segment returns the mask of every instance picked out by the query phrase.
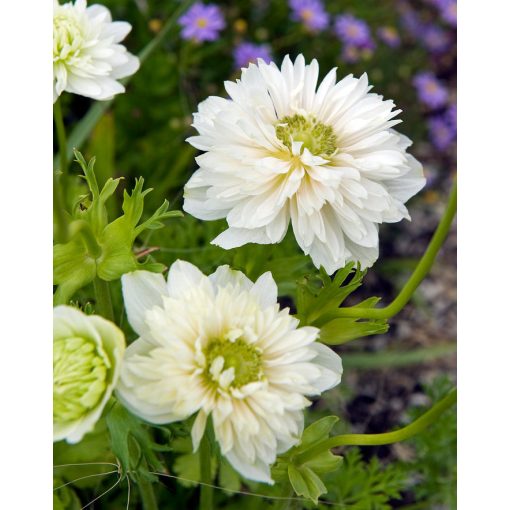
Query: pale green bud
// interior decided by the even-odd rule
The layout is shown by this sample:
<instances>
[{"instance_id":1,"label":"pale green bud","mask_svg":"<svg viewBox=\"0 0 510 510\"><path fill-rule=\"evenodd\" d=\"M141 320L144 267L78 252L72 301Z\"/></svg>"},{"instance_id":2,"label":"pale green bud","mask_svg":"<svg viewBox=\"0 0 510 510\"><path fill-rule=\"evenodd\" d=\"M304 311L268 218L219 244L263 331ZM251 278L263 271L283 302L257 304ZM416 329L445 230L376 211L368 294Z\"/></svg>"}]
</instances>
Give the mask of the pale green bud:
<instances>
[{"instance_id":1,"label":"pale green bud","mask_svg":"<svg viewBox=\"0 0 510 510\"><path fill-rule=\"evenodd\" d=\"M85 433L93 429L112 393L118 379L120 366L125 348L125 340L122 331L112 323L98 316L88 316L77 309L67 306L59 306L54 309L53 379L53 417L54 441L65 439L70 443L79 442Z\"/></svg>"}]
</instances>

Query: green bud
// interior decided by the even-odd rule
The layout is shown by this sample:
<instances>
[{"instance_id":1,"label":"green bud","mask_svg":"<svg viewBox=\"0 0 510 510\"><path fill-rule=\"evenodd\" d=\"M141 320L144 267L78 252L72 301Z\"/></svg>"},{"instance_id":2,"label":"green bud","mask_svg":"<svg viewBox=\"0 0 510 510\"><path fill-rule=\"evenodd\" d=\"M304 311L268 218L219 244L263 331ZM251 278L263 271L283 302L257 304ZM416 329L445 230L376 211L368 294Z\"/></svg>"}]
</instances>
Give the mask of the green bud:
<instances>
[{"instance_id":1,"label":"green bud","mask_svg":"<svg viewBox=\"0 0 510 510\"><path fill-rule=\"evenodd\" d=\"M113 391L119 375L120 364L125 348L124 334L112 323L98 316L88 316L77 309L67 306L59 306L54 309L53 378L53 411L54 441L65 439L70 443L79 442L85 433L93 429Z\"/></svg>"}]
</instances>

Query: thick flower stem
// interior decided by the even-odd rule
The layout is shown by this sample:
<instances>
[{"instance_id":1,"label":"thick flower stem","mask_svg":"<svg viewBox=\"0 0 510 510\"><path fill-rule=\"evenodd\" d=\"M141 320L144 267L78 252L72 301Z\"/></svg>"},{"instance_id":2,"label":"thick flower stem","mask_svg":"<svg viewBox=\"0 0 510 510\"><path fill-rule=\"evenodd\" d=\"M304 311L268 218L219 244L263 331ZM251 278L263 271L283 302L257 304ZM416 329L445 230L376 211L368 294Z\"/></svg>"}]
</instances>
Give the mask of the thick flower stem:
<instances>
[{"instance_id":1,"label":"thick flower stem","mask_svg":"<svg viewBox=\"0 0 510 510\"><path fill-rule=\"evenodd\" d=\"M97 277L94 280L94 288L96 300L96 311L105 318L113 321L114 317L109 286L108 282Z\"/></svg>"},{"instance_id":2,"label":"thick flower stem","mask_svg":"<svg viewBox=\"0 0 510 510\"><path fill-rule=\"evenodd\" d=\"M158 510L158 506L156 497L153 488L152 484L150 481L140 478L137 483L139 491L141 496L143 508L145 510Z\"/></svg>"},{"instance_id":3,"label":"thick flower stem","mask_svg":"<svg viewBox=\"0 0 510 510\"><path fill-rule=\"evenodd\" d=\"M368 446L390 444L402 441L421 433L426 428L437 420L440 415L456 403L457 397L457 389L454 388L441 400L425 413L412 423L400 429L391 432L378 434L345 434L332 437L317 444L309 449L298 455L296 459L297 463L302 464L315 457L321 453L335 447L342 446Z\"/></svg>"},{"instance_id":4,"label":"thick flower stem","mask_svg":"<svg viewBox=\"0 0 510 510\"><path fill-rule=\"evenodd\" d=\"M371 319L388 319L396 315L410 300L414 292L431 269L436 257L448 234L451 225L456 213L457 205L457 186L455 180L451 190L446 210L425 252L411 276L395 299L387 306L383 308L368 308L350 307L340 308L337 312L336 317L362 318Z\"/></svg>"},{"instance_id":5,"label":"thick flower stem","mask_svg":"<svg viewBox=\"0 0 510 510\"><path fill-rule=\"evenodd\" d=\"M213 492L211 474L211 446L208 438L205 433L202 439L199 450L200 464L200 480L202 484L200 487L200 499L199 510L213 510Z\"/></svg>"}]
</instances>

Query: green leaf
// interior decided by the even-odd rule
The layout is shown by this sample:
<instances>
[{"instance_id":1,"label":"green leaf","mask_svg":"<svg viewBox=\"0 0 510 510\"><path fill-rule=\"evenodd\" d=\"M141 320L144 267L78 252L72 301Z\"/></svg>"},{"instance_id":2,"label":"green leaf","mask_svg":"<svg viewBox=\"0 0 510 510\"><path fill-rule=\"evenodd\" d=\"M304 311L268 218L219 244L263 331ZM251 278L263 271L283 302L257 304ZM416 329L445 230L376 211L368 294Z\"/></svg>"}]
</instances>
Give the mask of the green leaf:
<instances>
[{"instance_id":1,"label":"green leaf","mask_svg":"<svg viewBox=\"0 0 510 510\"><path fill-rule=\"evenodd\" d=\"M93 154L97 157L98 163L95 170L98 181L100 185L106 182L108 179L113 178L114 174L115 140L115 120L112 112L107 112L97 124L92 132L87 152Z\"/></svg>"},{"instance_id":2,"label":"green leaf","mask_svg":"<svg viewBox=\"0 0 510 510\"><path fill-rule=\"evenodd\" d=\"M359 448L351 448L346 452L341 467L327 476L326 482L329 489L327 499L341 507L358 510L391 510L390 499L401 499L401 492L405 489L409 475L409 470L403 469L401 465L394 462L384 467L375 456L369 463L363 462ZM326 510L332 506L319 504L319 508Z\"/></svg>"},{"instance_id":3,"label":"green leaf","mask_svg":"<svg viewBox=\"0 0 510 510\"><path fill-rule=\"evenodd\" d=\"M328 491L320 476L337 470L342 461L341 457L327 451L321 453L303 463L296 461L299 455L328 438L332 429L339 419L335 416L329 416L321 419L312 424L304 430L300 443L278 458L272 469L272 475L275 480L283 482L288 479L296 493L312 501L317 504L319 497Z\"/></svg>"},{"instance_id":4,"label":"green leaf","mask_svg":"<svg viewBox=\"0 0 510 510\"><path fill-rule=\"evenodd\" d=\"M106 416L106 421L110 435L111 449L118 459L122 468L122 476L124 477L128 472L133 473L137 473L145 478L156 481L157 477L149 473L150 468L156 471L164 471L164 466L154 452L163 449L170 452L170 448L154 443L150 433L145 424L118 403L117 402Z\"/></svg>"},{"instance_id":5,"label":"green leaf","mask_svg":"<svg viewBox=\"0 0 510 510\"><path fill-rule=\"evenodd\" d=\"M152 216L140 224L144 209L144 198L151 190L143 190L143 178L137 179L131 194L125 191L122 207L123 215L108 223L107 201L112 197L121 180L109 178L100 191L94 169L95 157L87 163L80 152L75 151L76 161L81 165L91 196L84 196L74 209L73 220L70 224L71 239L67 243L57 244L54 248L54 284L58 286L54 300L56 304L66 303L71 299L75 292L89 283L97 276L106 281L118 280L123 274L139 269L160 272L166 269L164 265L152 262L149 258L141 264L133 251L133 245L137 237L146 229L154 230L164 226L163 221L171 217L182 216L181 211L168 211L169 203L165 200Z\"/></svg>"},{"instance_id":6,"label":"green leaf","mask_svg":"<svg viewBox=\"0 0 510 510\"><path fill-rule=\"evenodd\" d=\"M69 301L76 291L89 283L95 278L96 272L96 265L95 260L88 255L86 248L80 237L78 237L65 244L58 244L54 246L53 253L53 283L58 286L54 299L54 304L63 304Z\"/></svg>"},{"instance_id":7,"label":"green leaf","mask_svg":"<svg viewBox=\"0 0 510 510\"><path fill-rule=\"evenodd\" d=\"M300 449L303 450L323 439L328 437L330 432L333 427L339 420L339 418L335 416L327 416L315 422L306 428L303 433L299 446Z\"/></svg>"},{"instance_id":8,"label":"green leaf","mask_svg":"<svg viewBox=\"0 0 510 510\"><path fill-rule=\"evenodd\" d=\"M327 492L327 489L321 479L315 474L313 470L305 466L296 467L291 464L288 467L289 480L294 490L298 496L301 496L311 500L316 504L318 503L318 498L323 494Z\"/></svg>"},{"instance_id":9,"label":"green leaf","mask_svg":"<svg viewBox=\"0 0 510 510\"><path fill-rule=\"evenodd\" d=\"M319 341L325 344L332 345L339 345L361 337L379 334L383 334L388 331L389 326L386 320L363 320L352 318L337 318L327 323L321 327L320 332Z\"/></svg>"},{"instance_id":10,"label":"green leaf","mask_svg":"<svg viewBox=\"0 0 510 510\"><path fill-rule=\"evenodd\" d=\"M360 287L366 271L362 271L358 268L354 268L354 263L350 263L342 269L338 271L332 279L327 274L322 268L318 274L305 277L298 283L297 302L298 317L302 325L312 325L320 328L319 341L331 345L338 345L358 338L387 332L389 327L386 319L368 319L342 318L338 317L340 306L350 294ZM372 308L379 302L379 297L371 297L356 305L357 307Z\"/></svg>"}]
</instances>

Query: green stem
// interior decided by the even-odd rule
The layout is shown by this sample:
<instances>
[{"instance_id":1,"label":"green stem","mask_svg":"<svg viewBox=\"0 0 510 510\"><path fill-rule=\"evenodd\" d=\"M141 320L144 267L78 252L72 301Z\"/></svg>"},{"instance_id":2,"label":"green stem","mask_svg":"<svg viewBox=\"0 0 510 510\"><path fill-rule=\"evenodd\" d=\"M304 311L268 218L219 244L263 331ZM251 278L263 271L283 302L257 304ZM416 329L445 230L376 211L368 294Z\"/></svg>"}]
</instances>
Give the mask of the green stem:
<instances>
[{"instance_id":1,"label":"green stem","mask_svg":"<svg viewBox=\"0 0 510 510\"><path fill-rule=\"evenodd\" d=\"M457 203L457 186L455 181L451 190L446 210L428 246L426 251L411 276L395 299L387 306L383 308L368 308L350 307L340 308L334 316L338 317L361 318L372 319L389 319L398 313L408 302L411 298L414 292L431 269L436 257L448 234L451 225L456 213Z\"/></svg>"},{"instance_id":2,"label":"green stem","mask_svg":"<svg viewBox=\"0 0 510 510\"><path fill-rule=\"evenodd\" d=\"M199 450L200 466L200 479L203 484L209 484L200 486L200 497L199 510L213 510L213 489L210 485L212 484L211 473L211 446L208 438L205 433L202 439Z\"/></svg>"},{"instance_id":3,"label":"green stem","mask_svg":"<svg viewBox=\"0 0 510 510\"><path fill-rule=\"evenodd\" d=\"M154 492L152 483L140 477L137 481L138 488L141 496L143 508L145 510L158 510L158 506L156 497Z\"/></svg>"},{"instance_id":4,"label":"green stem","mask_svg":"<svg viewBox=\"0 0 510 510\"><path fill-rule=\"evenodd\" d=\"M106 281L96 277L94 280L94 288L96 299L96 304L97 312L105 318L113 321L114 317L109 285Z\"/></svg>"},{"instance_id":5,"label":"green stem","mask_svg":"<svg viewBox=\"0 0 510 510\"><path fill-rule=\"evenodd\" d=\"M437 420L440 415L456 403L457 397L457 389L455 387L441 400L425 413L412 423L400 429L391 432L378 434L345 434L329 438L319 443L307 450L297 456L296 461L300 464L307 462L323 452L339 446L369 446L390 444L406 440L420 433L426 428Z\"/></svg>"},{"instance_id":6,"label":"green stem","mask_svg":"<svg viewBox=\"0 0 510 510\"><path fill-rule=\"evenodd\" d=\"M54 119L56 127L59 150L60 164L59 169L63 177L67 174L68 164L67 152L65 149L67 146L67 140L65 127L63 119L63 115L61 105L61 101L59 98L54 104L53 110L54 112Z\"/></svg>"},{"instance_id":7,"label":"green stem","mask_svg":"<svg viewBox=\"0 0 510 510\"><path fill-rule=\"evenodd\" d=\"M65 218L65 195L68 163L66 154L67 140L60 99L54 104L54 119L56 128L60 158L59 159L59 175L54 170L53 179L53 204L54 218L57 225L57 230L54 237L62 242L67 241L68 237L67 222Z\"/></svg>"}]
</instances>

